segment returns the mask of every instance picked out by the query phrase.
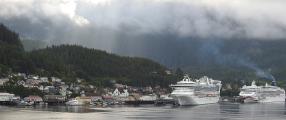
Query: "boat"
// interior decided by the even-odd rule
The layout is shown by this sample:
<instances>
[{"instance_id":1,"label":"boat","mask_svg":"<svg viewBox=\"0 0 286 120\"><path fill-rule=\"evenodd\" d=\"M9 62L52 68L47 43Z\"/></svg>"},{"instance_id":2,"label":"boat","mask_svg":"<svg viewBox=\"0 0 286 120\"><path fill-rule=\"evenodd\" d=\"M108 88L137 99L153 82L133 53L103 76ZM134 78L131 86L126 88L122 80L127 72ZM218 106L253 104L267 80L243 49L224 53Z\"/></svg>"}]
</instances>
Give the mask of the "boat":
<instances>
[{"instance_id":1,"label":"boat","mask_svg":"<svg viewBox=\"0 0 286 120\"><path fill-rule=\"evenodd\" d=\"M67 103L66 101L66 105L71 106L76 106L85 105L83 103L76 99L73 99L69 100Z\"/></svg>"},{"instance_id":2,"label":"boat","mask_svg":"<svg viewBox=\"0 0 286 120\"><path fill-rule=\"evenodd\" d=\"M19 106L31 106L35 104L33 101L28 102L23 100L20 101L16 104Z\"/></svg>"},{"instance_id":3,"label":"boat","mask_svg":"<svg viewBox=\"0 0 286 120\"><path fill-rule=\"evenodd\" d=\"M219 101L220 97L221 81L212 79L207 77L208 76L203 76L202 78L193 80L187 75L185 75L183 79L175 84L170 86L173 90L171 94L171 95L177 103L179 105L198 105L205 104L216 103Z\"/></svg>"},{"instance_id":4,"label":"boat","mask_svg":"<svg viewBox=\"0 0 286 120\"><path fill-rule=\"evenodd\" d=\"M285 102L285 90L277 86L276 87L276 82L274 79L272 82L272 85L270 85L267 83L263 86L257 86L255 82L256 81L252 81L251 85L250 86L244 85L241 89L240 94L239 92L240 100L241 102L246 103L256 103L261 102L259 103L272 102Z\"/></svg>"}]
</instances>

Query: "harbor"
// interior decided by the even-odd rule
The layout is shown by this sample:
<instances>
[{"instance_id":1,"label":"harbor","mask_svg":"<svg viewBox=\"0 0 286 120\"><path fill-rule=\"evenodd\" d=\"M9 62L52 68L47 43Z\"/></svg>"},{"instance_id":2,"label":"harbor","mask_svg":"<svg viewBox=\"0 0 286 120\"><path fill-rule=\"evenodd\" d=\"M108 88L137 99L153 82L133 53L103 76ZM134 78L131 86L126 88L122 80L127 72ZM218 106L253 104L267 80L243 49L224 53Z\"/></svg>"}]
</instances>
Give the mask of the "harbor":
<instances>
[{"instance_id":1,"label":"harbor","mask_svg":"<svg viewBox=\"0 0 286 120\"><path fill-rule=\"evenodd\" d=\"M175 106L180 105L180 106L191 105L199 105L219 103L223 103L227 102L232 103L277 103L275 102L285 103L285 90L277 86L276 85L276 80L272 81L272 85L265 84L265 86L257 86L254 80L251 85L247 86L246 85L242 86L239 96L220 96L221 86L222 86L221 81L212 79L205 76L198 79L192 79L186 74L183 79L176 84L172 84L169 86L173 89L172 93L162 92L162 89L154 89L151 87L147 87L143 89L139 90L135 87L124 85L119 84L115 84L114 87L113 92L108 92L99 96L86 96L84 91L80 96L72 97L61 95L45 95L42 97L34 95L30 95L23 98L14 94L10 93L0 93L0 105L15 106L64 106L85 106L104 107L108 107L118 105L147 105L145 104L154 105L171 105Z\"/></svg>"}]
</instances>

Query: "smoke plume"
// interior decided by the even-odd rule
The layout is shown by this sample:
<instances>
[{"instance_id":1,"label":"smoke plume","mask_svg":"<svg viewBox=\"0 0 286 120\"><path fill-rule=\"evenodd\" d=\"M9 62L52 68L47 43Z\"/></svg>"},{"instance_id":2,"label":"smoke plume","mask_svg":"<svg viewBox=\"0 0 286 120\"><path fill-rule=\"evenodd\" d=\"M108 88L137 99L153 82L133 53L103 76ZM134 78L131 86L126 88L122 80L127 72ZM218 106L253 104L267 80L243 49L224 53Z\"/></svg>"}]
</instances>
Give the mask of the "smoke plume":
<instances>
[{"instance_id":1,"label":"smoke plume","mask_svg":"<svg viewBox=\"0 0 286 120\"><path fill-rule=\"evenodd\" d=\"M250 60L246 58L244 57L246 56L239 56L241 55L223 53L221 50L221 49L224 45L224 43L220 41L214 40L211 41L205 42L206 43L202 44L201 50L200 54L201 53L206 56L212 55L210 56L215 59L214 61L219 64L223 65L238 66L244 67L252 70L255 71L256 76L270 80L275 81L274 75L270 74L270 71L266 71L261 68L256 64Z\"/></svg>"}]
</instances>

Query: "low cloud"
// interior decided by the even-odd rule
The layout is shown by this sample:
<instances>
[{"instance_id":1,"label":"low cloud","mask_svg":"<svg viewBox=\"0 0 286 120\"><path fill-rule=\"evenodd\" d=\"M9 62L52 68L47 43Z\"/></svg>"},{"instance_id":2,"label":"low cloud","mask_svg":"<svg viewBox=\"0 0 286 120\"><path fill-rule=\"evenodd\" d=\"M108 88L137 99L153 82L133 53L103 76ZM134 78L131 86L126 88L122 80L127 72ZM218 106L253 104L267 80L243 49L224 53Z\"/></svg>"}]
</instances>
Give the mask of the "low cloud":
<instances>
[{"instance_id":1,"label":"low cloud","mask_svg":"<svg viewBox=\"0 0 286 120\"><path fill-rule=\"evenodd\" d=\"M286 1L282 0L191 0L122 0L24 0L0 0L0 21L26 38L48 41L52 43L75 43L106 50L112 50L117 45L118 39L136 39L140 36L146 34L157 35L155 34L169 33L180 37L219 38L246 38L261 39L265 40L270 39L282 39L286 38L286 6L285 8Z\"/></svg>"}]
</instances>

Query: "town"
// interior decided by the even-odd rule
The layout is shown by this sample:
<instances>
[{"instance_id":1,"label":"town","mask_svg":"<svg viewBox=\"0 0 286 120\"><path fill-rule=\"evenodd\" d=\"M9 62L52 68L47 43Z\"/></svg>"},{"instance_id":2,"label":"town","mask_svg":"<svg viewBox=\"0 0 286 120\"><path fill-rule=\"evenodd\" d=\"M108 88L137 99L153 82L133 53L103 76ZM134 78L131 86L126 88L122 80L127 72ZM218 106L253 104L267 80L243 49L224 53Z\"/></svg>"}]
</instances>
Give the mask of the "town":
<instances>
[{"instance_id":1,"label":"town","mask_svg":"<svg viewBox=\"0 0 286 120\"><path fill-rule=\"evenodd\" d=\"M111 79L112 86L104 88L97 87L93 85L88 84L84 79L77 78L75 82L71 83L66 83L61 79L57 77L47 77L35 75L28 75L24 73L13 73L4 78L0 78L0 104L7 105L18 105L22 106L41 105L43 104L48 105L90 105L101 106L121 104L162 104L169 103L173 104L174 100L169 96L169 90L165 88L161 88L160 86L152 87L151 86L145 87L137 87L129 86L117 83ZM26 92L23 90L31 90L33 91ZM8 90L12 88L16 88L13 90ZM21 90L14 90L18 88Z\"/></svg>"}]
</instances>

